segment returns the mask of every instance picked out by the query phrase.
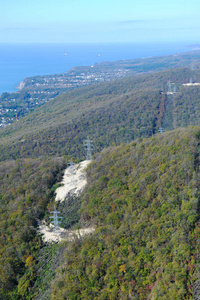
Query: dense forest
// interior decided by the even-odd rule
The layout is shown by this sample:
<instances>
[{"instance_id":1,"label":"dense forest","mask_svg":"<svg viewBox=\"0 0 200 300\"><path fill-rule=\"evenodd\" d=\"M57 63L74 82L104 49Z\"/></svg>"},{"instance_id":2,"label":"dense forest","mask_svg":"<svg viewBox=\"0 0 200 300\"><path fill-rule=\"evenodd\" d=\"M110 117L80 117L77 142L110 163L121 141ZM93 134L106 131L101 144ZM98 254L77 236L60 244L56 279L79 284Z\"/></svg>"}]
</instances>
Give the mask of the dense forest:
<instances>
[{"instance_id":1,"label":"dense forest","mask_svg":"<svg viewBox=\"0 0 200 300\"><path fill-rule=\"evenodd\" d=\"M113 81L75 89L57 97L0 131L0 299L4 300L17 299L34 299L39 300L58 299L186 299L196 299L195 288L199 279L199 232L200 204L199 200L200 130L198 126L200 122L200 86L196 85L187 86L182 84L193 82L200 83L200 71L197 65L195 68L179 68L119 79ZM93 161L87 169L88 185L80 197L70 197L67 203L58 203L57 206L64 217L61 226L71 228L95 227L95 231L92 235L69 242L54 244L44 243L37 230L39 221L44 219L49 222L49 215L54 206L55 190L59 185L70 158L77 162L85 159L84 141L88 135L94 141ZM169 93L169 81L175 91ZM166 131L162 134L158 134L160 126Z\"/></svg>"},{"instance_id":2,"label":"dense forest","mask_svg":"<svg viewBox=\"0 0 200 300\"><path fill-rule=\"evenodd\" d=\"M46 159L30 159L1 162L1 247L1 299L168 299L192 299L199 265L198 257L199 245L199 183L200 127L191 127L187 129L179 129L149 138L136 140L132 143L106 149L96 155L94 161L87 169L88 185L81 197L81 202L79 226L93 225L96 229L93 235L74 242L67 242L56 245L45 246L36 231L37 220L45 217L53 207L53 196L56 182L60 181L63 168L67 166L62 158Z\"/></svg>"},{"instance_id":3,"label":"dense forest","mask_svg":"<svg viewBox=\"0 0 200 300\"><path fill-rule=\"evenodd\" d=\"M81 218L86 222L94 222L97 228L93 235L73 244L66 245L64 253L65 263L58 268L57 275L52 287L51 299L189 299L193 299L196 273L199 263L198 259L200 226L199 225L199 191L200 175L199 170L200 136L199 128L190 128L186 130L177 130L148 139L138 140L130 144L108 149L97 155L95 160L88 169L88 185L82 198Z\"/></svg>"},{"instance_id":4,"label":"dense forest","mask_svg":"<svg viewBox=\"0 0 200 300\"><path fill-rule=\"evenodd\" d=\"M37 220L43 218L49 206L53 208L52 204L54 192L54 184L60 181L62 177L62 169L67 166L62 158L56 158L36 159L12 160L1 163L0 168L0 215L1 213L0 225L0 299L22 299L28 288L35 281L34 266L37 260L37 252L42 246L42 240L38 235L36 230L37 226ZM23 276L26 270L26 274L23 278Z\"/></svg>"}]
</instances>

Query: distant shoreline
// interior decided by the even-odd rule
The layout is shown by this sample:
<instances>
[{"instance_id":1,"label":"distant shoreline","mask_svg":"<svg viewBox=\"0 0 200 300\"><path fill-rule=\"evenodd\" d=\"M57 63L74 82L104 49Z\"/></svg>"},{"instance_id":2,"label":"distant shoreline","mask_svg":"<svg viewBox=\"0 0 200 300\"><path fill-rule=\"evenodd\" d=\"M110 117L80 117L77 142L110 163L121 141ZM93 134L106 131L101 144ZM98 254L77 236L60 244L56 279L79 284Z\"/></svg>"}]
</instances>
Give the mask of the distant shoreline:
<instances>
[{"instance_id":1,"label":"distant shoreline","mask_svg":"<svg viewBox=\"0 0 200 300\"><path fill-rule=\"evenodd\" d=\"M96 44L84 45L69 44L49 45L30 45L28 44L11 46L13 45L1 45L0 50L0 55L3 59L5 63L1 66L0 75L0 94L6 92L14 92L21 86L19 82L24 80L24 78L35 76L42 76L48 74L56 74L65 73L75 66L90 66L102 62L135 59L152 56L163 56L178 53L185 52L189 49L185 46L190 43L185 42L183 43L175 43L159 44L155 43L139 44L116 44L112 45ZM67 56L63 54L67 52Z\"/></svg>"}]
</instances>

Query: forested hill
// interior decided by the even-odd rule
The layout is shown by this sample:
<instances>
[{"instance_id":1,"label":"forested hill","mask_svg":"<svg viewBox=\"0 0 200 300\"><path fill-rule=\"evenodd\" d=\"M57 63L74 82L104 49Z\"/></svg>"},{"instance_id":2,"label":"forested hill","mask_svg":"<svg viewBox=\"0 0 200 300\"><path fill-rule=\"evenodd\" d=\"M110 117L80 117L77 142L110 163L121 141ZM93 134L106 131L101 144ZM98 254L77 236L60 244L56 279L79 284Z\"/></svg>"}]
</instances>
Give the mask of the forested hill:
<instances>
[{"instance_id":1,"label":"forested hill","mask_svg":"<svg viewBox=\"0 0 200 300\"><path fill-rule=\"evenodd\" d=\"M74 90L60 96L32 112L32 113L0 131L0 160L12 159L30 157L40 157L44 155L62 155L73 156L80 159L84 157L83 141L88 134L93 140L95 147L94 151L96 152L110 145L117 145L123 142L129 142L136 138L151 135L157 133L161 125L166 130L193 125L199 124L200 116L199 86L183 86L183 84L190 82L191 78L196 83L200 82L200 73L199 69L193 70L186 68L179 68L146 75L135 76L116 80L112 82L99 84ZM172 94L168 94L169 84L170 80L172 88L176 88L176 92Z\"/></svg>"},{"instance_id":2,"label":"forested hill","mask_svg":"<svg viewBox=\"0 0 200 300\"><path fill-rule=\"evenodd\" d=\"M138 139L130 143L108 148L97 154L87 171L88 185L81 197L63 208L70 211L70 219L64 219L62 226L71 226L74 222L80 227L93 225L96 229L93 235L70 242L52 245L44 245L36 230L38 219L48 219L54 205L54 192L62 177L62 172L66 165L66 159L59 157L32 159L20 159L1 162L0 167L0 234L0 300L20 299L50 299L54 300L73 299L109 299L164 300L168 299L179 300L188 300L199 299L195 288L199 283L200 188L200 127L190 127L155 135L150 138Z\"/></svg>"},{"instance_id":3,"label":"forested hill","mask_svg":"<svg viewBox=\"0 0 200 300\"><path fill-rule=\"evenodd\" d=\"M176 68L144 75L123 78L113 81L75 89L57 97L0 131L0 299L6 300L34 299L38 300L87 299L185 300L199 299L196 289L199 282L200 187L200 127L190 125L200 125L200 70L197 59L195 68ZM70 159L79 161L85 158L84 141L88 135L93 141L94 160L87 170L88 186L80 197L69 197L68 202L57 204L62 216L62 226L66 228L81 228L91 226L95 228L94 234L74 241L51 245L44 244L37 231L38 221L45 219L49 223L49 216L54 206L55 192ZM158 134L160 126L164 128L164 133Z\"/></svg>"},{"instance_id":4,"label":"forested hill","mask_svg":"<svg viewBox=\"0 0 200 300\"><path fill-rule=\"evenodd\" d=\"M199 267L200 201L200 175L199 170L200 158L200 128L189 128L172 131L152 138L134 141L130 144L108 149L97 155L95 160L88 169L88 186L82 198L81 218L83 222L91 222L97 226L94 235L66 246L64 253L64 263L58 268L56 278L51 289L51 299L135 299L174 300L199 299L199 295L195 291L195 287L199 281Z\"/></svg>"}]
</instances>

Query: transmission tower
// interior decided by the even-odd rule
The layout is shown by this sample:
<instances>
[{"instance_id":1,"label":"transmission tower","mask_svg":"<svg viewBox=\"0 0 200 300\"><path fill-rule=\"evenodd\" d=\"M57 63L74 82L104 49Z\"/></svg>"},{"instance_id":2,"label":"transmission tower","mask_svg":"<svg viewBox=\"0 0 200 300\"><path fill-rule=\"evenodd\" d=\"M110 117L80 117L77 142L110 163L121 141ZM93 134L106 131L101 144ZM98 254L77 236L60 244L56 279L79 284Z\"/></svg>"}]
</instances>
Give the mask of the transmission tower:
<instances>
[{"instance_id":1,"label":"transmission tower","mask_svg":"<svg viewBox=\"0 0 200 300\"><path fill-rule=\"evenodd\" d=\"M168 82L168 93L172 93L172 87L170 79Z\"/></svg>"},{"instance_id":2,"label":"transmission tower","mask_svg":"<svg viewBox=\"0 0 200 300\"><path fill-rule=\"evenodd\" d=\"M86 160L91 160L92 154L91 156L91 152L93 149L93 144L92 140L89 139L89 136L87 136L87 140L84 141L84 147L86 147L87 155L86 156Z\"/></svg>"},{"instance_id":3,"label":"transmission tower","mask_svg":"<svg viewBox=\"0 0 200 300\"><path fill-rule=\"evenodd\" d=\"M60 220L63 218L58 216L58 215L60 212L56 210L56 208L54 205L54 210L49 213L53 214L53 216L48 217L54 220L52 222L54 226L53 230L55 231L55 230L59 229L59 225L61 222Z\"/></svg>"},{"instance_id":4,"label":"transmission tower","mask_svg":"<svg viewBox=\"0 0 200 300\"><path fill-rule=\"evenodd\" d=\"M176 85L174 83L173 89L173 93L176 93L177 92Z\"/></svg>"},{"instance_id":5,"label":"transmission tower","mask_svg":"<svg viewBox=\"0 0 200 300\"><path fill-rule=\"evenodd\" d=\"M76 164L72 161L72 158L68 164L67 163L69 171L71 176L70 176L71 178L71 182L75 182L75 180L74 175L75 175L73 166Z\"/></svg>"},{"instance_id":6,"label":"transmission tower","mask_svg":"<svg viewBox=\"0 0 200 300\"><path fill-rule=\"evenodd\" d=\"M162 133L160 134L164 133L164 130L161 126L159 129L159 133Z\"/></svg>"},{"instance_id":7,"label":"transmission tower","mask_svg":"<svg viewBox=\"0 0 200 300\"><path fill-rule=\"evenodd\" d=\"M168 84L168 89L167 94L172 94L176 93L177 90L176 87L175 83L172 83L169 79Z\"/></svg>"}]
</instances>

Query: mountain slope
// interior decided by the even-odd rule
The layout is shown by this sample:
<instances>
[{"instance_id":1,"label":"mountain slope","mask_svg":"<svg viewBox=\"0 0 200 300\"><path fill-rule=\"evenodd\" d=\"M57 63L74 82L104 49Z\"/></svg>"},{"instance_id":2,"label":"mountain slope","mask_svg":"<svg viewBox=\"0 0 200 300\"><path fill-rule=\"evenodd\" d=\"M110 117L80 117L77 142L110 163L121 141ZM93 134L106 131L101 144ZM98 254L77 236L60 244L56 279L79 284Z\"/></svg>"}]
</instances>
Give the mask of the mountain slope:
<instances>
[{"instance_id":1,"label":"mountain slope","mask_svg":"<svg viewBox=\"0 0 200 300\"><path fill-rule=\"evenodd\" d=\"M200 178L199 168L200 160L200 128L191 128L169 132L149 139L139 140L128 145L122 145L116 148L110 148L97 155L96 159L88 170L88 186L82 199L81 221L95 223L97 228L94 235L66 247L65 254L65 264L58 269L56 281L53 283L51 299L155 299L181 299L192 299L195 276L198 269L198 254L199 248L198 237L200 233L199 221L200 215L200 192L199 188Z\"/></svg>"},{"instance_id":2,"label":"mountain slope","mask_svg":"<svg viewBox=\"0 0 200 300\"><path fill-rule=\"evenodd\" d=\"M46 213L47 219L52 208L56 183L60 182L62 171L66 165L65 160L57 158L28 159L0 162L0 209L1 213L0 228L1 235L0 254L0 295L1 299L104 299L180 299L192 299L193 288L197 271L199 246L198 239L200 232L199 222L200 212L199 188L200 178L199 172L200 156L200 127L171 131L146 139L140 139L129 144L103 150L88 169L88 186L81 198L82 207L76 218L80 215L80 226L92 224L97 227L93 236L54 247L44 246L36 233L37 218L42 219ZM47 290L52 282L51 296L41 296ZM61 264L54 281L54 270ZM73 198L68 209L73 209Z\"/></svg>"},{"instance_id":3,"label":"mountain slope","mask_svg":"<svg viewBox=\"0 0 200 300\"><path fill-rule=\"evenodd\" d=\"M11 299L26 299L25 296L35 280L35 267L37 260L39 248L43 247L41 239L37 233L37 219L43 218L53 198L54 192L53 185L61 180L62 170L66 165L63 158L55 158L37 159L24 159L22 160L1 162L0 167L0 212L1 216L0 223L0 299L4 300Z\"/></svg>"},{"instance_id":4,"label":"mountain slope","mask_svg":"<svg viewBox=\"0 0 200 300\"><path fill-rule=\"evenodd\" d=\"M195 125L199 123L199 86L190 87L190 88L182 86L183 83L188 81L192 74L195 79L200 82L200 74L199 70L192 71L188 69L174 69L148 75L121 79L109 83L105 83L72 91L56 98L48 103L37 109L26 117L6 128L0 132L0 159L3 160L11 158L24 157L38 157L44 155L66 155L84 158L83 141L88 134L93 138L96 152L107 146L120 144L122 142L129 142L134 139L143 136L149 136L158 131L160 126L164 126L166 131L180 126ZM178 91L175 95L166 95L167 86L169 79L176 84ZM164 88L164 94L161 92Z\"/></svg>"}]
</instances>

